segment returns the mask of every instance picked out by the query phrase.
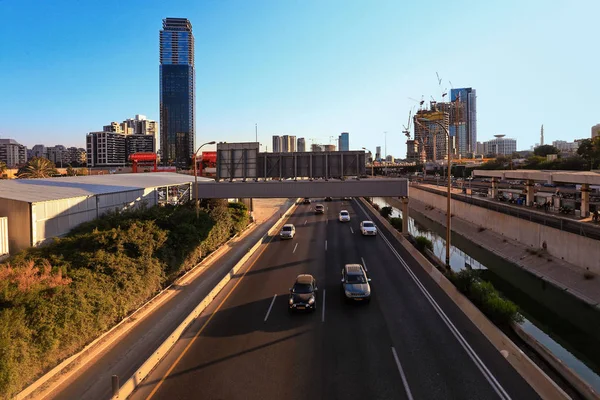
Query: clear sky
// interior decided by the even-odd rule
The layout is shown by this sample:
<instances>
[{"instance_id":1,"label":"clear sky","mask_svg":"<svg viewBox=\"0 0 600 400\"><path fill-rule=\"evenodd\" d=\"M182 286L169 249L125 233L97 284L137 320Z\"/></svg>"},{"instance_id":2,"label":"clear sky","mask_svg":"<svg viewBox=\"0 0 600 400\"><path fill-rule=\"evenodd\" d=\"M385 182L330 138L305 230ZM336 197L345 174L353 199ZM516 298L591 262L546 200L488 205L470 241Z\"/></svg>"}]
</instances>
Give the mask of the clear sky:
<instances>
[{"instance_id":1,"label":"clear sky","mask_svg":"<svg viewBox=\"0 0 600 400\"><path fill-rule=\"evenodd\" d=\"M164 17L185 17L192 21L196 44L197 141L254 141L254 125L258 122L259 140L271 149L272 134L289 134L323 143L345 131L350 132L350 149L383 147L387 130L387 154L405 158L405 138L401 132L416 98L439 98L443 88L472 87L477 90L478 141L489 140L495 133L518 139L518 149L527 149L539 140L540 125L544 124L546 142L589 137L591 126L600 122L600 47L598 22L600 0L551 1L529 0L480 1L328 0L191 0L185 1L143 0L0 0L0 138L13 138L29 147L37 143L84 147L86 132L100 130L105 124L143 114L158 121L159 32ZM436 71L444 81L439 88Z\"/></svg>"}]
</instances>

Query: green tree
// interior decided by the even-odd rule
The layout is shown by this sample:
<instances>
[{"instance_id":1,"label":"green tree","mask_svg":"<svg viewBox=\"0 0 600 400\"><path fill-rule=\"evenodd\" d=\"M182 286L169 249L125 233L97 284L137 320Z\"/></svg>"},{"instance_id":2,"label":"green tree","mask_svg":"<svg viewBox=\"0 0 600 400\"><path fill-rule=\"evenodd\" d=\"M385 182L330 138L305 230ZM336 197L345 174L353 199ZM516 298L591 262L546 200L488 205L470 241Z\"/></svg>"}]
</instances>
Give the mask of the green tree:
<instances>
[{"instance_id":1,"label":"green tree","mask_svg":"<svg viewBox=\"0 0 600 400\"><path fill-rule=\"evenodd\" d=\"M46 158L40 157L34 157L28 161L26 165L20 168L17 174L17 178L44 178L56 175L58 173L56 169L55 164Z\"/></svg>"},{"instance_id":2,"label":"green tree","mask_svg":"<svg viewBox=\"0 0 600 400\"><path fill-rule=\"evenodd\" d=\"M77 171L73 168L71 164L69 164L66 171L68 177L69 176L75 176L77 175Z\"/></svg>"},{"instance_id":3,"label":"green tree","mask_svg":"<svg viewBox=\"0 0 600 400\"><path fill-rule=\"evenodd\" d=\"M0 161L0 178L6 172L7 168L7 166L5 162L4 161Z\"/></svg>"},{"instance_id":4,"label":"green tree","mask_svg":"<svg viewBox=\"0 0 600 400\"><path fill-rule=\"evenodd\" d=\"M600 137L597 137L593 139L585 139L581 142L577 151L578 155L579 155L588 162L591 169L600 162Z\"/></svg>"},{"instance_id":5,"label":"green tree","mask_svg":"<svg viewBox=\"0 0 600 400\"><path fill-rule=\"evenodd\" d=\"M543 146L539 146L534 149L534 153L536 156L545 157L548 155L553 154L559 154L559 150L555 147L551 145L541 145Z\"/></svg>"}]
</instances>

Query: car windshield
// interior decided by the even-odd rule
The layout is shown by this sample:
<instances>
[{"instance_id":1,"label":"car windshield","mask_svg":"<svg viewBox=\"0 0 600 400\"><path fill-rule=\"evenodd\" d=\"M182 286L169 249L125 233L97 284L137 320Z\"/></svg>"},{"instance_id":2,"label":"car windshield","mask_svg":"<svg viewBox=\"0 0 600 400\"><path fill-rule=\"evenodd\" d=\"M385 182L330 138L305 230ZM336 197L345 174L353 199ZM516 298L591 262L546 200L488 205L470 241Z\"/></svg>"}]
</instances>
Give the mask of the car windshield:
<instances>
[{"instance_id":1,"label":"car windshield","mask_svg":"<svg viewBox=\"0 0 600 400\"><path fill-rule=\"evenodd\" d=\"M363 225L363 227L368 228L374 227L374 224L370 222L364 222Z\"/></svg>"},{"instance_id":2,"label":"car windshield","mask_svg":"<svg viewBox=\"0 0 600 400\"><path fill-rule=\"evenodd\" d=\"M323 206L321 205L316 206L317 209L323 209Z\"/></svg>"},{"instance_id":3,"label":"car windshield","mask_svg":"<svg viewBox=\"0 0 600 400\"><path fill-rule=\"evenodd\" d=\"M298 294L305 294L312 293L312 285L310 284L306 284L296 283L293 288L291 292Z\"/></svg>"},{"instance_id":4,"label":"car windshield","mask_svg":"<svg viewBox=\"0 0 600 400\"><path fill-rule=\"evenodd\" d=\"M288 226L284 226L282 230L285 231L292 231L292 227Z\"/></svg>"},{"instance_id":5,"label":"car windshield","mask_svg":"<svg viewBox=\"0 0 600 400\"><path fill-rule=\"evenodd\" d=\"M348 213L346 212L341 212L340 215L344 216L348 216Z\"/></svg>"},{"instance_id":6,"label":"car windshield","mask_svg":"<svg viewBox=\"0 0 600 400\"><path fill-rule=\"evenodd\" d=\"M365 279L364 275L360 274L361 275L347 275L347 283L353 284L357 284L366 283L366 279Z\"/></svg>"}]
</instances>

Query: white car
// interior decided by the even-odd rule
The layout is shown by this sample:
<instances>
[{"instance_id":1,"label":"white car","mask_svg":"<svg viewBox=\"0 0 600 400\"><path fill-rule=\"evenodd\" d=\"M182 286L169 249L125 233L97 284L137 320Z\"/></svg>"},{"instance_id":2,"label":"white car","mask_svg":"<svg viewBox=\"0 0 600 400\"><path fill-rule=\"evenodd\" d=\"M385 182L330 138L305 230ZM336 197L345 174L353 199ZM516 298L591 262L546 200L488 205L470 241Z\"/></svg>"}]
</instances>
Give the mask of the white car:
<instances>
[{"instance_id":1,"label":"white car","mask_svg":"<svg viewBox=\"0 0 600 400\"><path fill-rule=\"evenodd\" d=\"M362 235L373 236L377 234L377 228L373 222L371 221L362 221L360 224L360 228Z\"/></svg>"},{"instance_id":2,"label":"white car","mask_svg":"<svg viewBox=\"0 0 600 400\"><path fill-rule=\"evenodd\" d=\"M339 214L339 221L342 222L349 222L350 220L350 216L348 211L346 210L341 210Z\"/></svg>"},{"instance_id":3,"label":"white car","mask_svg":"<svg viewBox=\"0 0 600 400\"><path fill-rule=\"evenodd\" d=\"M295 235L295 226L292 224L287 224L285 225L284 225L280 232L280 238L283 239L293 239Z\"/></svg>"}]
</instances>

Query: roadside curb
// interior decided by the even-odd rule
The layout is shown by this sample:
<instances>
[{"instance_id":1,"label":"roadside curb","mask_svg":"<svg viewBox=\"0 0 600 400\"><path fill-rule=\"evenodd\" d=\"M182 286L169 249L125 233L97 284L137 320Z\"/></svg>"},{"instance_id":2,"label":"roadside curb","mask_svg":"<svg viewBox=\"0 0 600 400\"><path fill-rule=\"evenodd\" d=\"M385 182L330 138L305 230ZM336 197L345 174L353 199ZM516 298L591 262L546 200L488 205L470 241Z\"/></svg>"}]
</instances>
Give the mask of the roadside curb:
<instances>
[{"instance_id":1,"label":"roadside curb","mask_svg":"<svg viewBox=\"0 0 600 400\"><path fill-rule=\"evenodd\" d=\"M150 299L107 331L102 334L87 345L77 353L67 358L42 376L15 396L12 400L24 400L30 398L42 399L49 395L54 389L63 383L71 376L77 372L96 356L133 328L136 322L142 319L171 297L169 293L175 286L187 283L191 279L204 270L230 248L226 245L239 240L254 231L259 225L253 222L239 235L235 235L225 242L219 248L208 255L193 267L177 278L168 286L160 291Z\"/></svg>"},{"instance_id":2,"label":"roadside curb","mask_svg":"<svg viewBox=\"0 0 600 400\"><path fill-rule=\"evenodd\" d=\"M367 202L363 198L359 198L360 202L372 212L380 224L384 225L398 242L405 248L424 270L438 285L479 330L506 359L513 367L531 386L543 399L571 399L568 395L552 380L515 344L499 329L469 300L432 264L400 233L386 220Z\"/></svg>"},{"instance_id":3,"label":"roadside curb","mask_svg":"<svg viewBox=\"0 0 600 400\"><path fill-rule=\"evenodd\" d=\"M234 266L227 274L208 294L181 323L169 336L120 388L118 394L112 397L111 400L127 399L137 387L168 353L187 329L195 320L218 295L221 291L231 280L257 250L264 244L264 240L272 235L279 229L280 225L288 219L298 206L298 198L293 203L280 217L274 224L247 252Z\"/></svg>"}]
</instances>

